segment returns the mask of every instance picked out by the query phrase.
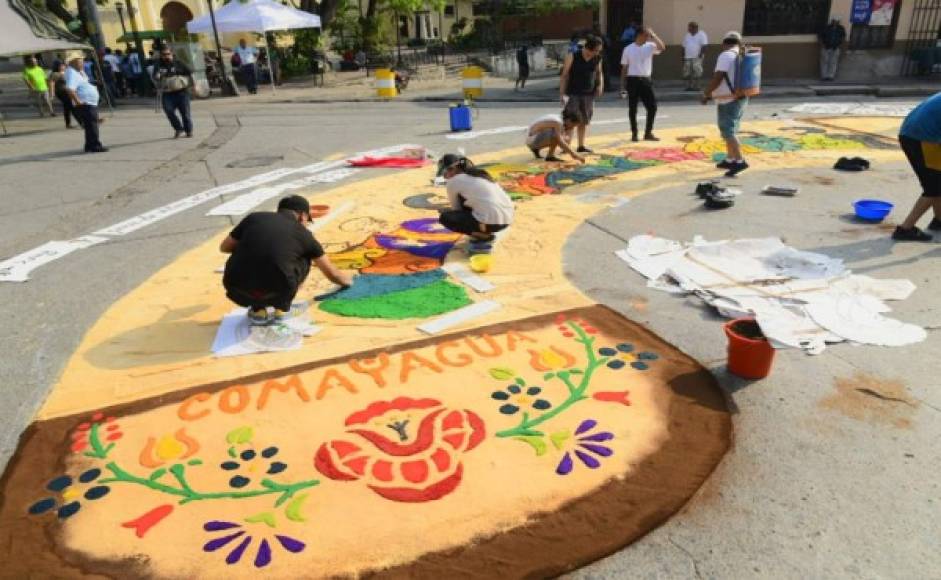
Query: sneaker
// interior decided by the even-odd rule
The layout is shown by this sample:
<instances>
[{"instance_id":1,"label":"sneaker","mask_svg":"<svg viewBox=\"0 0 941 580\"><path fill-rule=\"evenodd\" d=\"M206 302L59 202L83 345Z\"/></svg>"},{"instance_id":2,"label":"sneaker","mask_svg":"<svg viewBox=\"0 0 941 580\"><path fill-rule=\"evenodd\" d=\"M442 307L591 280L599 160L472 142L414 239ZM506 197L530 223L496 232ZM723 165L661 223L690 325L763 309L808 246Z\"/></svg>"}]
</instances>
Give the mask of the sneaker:
<instances>
[{"instance_id":1,"label":"sneaker","mask_svg":"<svg viewBox=\"0 0 941 580\"><path fill-rule=\"evenodd\" d=\"M734 163L727 158L726 158L716 164L717 169L724 169L728 170L729 168L730 170Z\"/></svg>"},{"instance_id":2,"label":"sneaker","mask_svg":"<svg viewBox=\"0 0 941 580\"><path fill-rule=\"evenodd\" d=\"M295 317L295 313L293 309L288 311L283 311L279 309L274 309L273 320L276 322L284 322Z\"/></svg>"},{"instance_id":3,"label":"sneaker","mask_svg":"<svg viewBox=\"0 0 941 580\"><path fill-rule=\"evenodd\" d=\"M530 150L536 159L540 159L542 158L540 154L539 150L538 150L534 148L530 148Z\"/></svg>"},{"instance_id":4,"label":"sneaker","mask_svg":"<svg viewBox=\"0 0 941 580\"><path fill-rule=\"evenodd\" d=\"M870 169L870 162L863 158L859 157L855 157L848 160L851 162L867 170Z\"/></svg>"},{"instance_id":5,"label":"sneaker","mask_svg":"<svg viewBox=\"0 0 941 580\"><path fill-rule=\"evenodd\" d=\"M268 324L270 320L269 315L267 309L261 309L255 310L249 309L247 312L247 317L250 323L250 324L259 326Z\"/></svg>"},{"instance_id":6,"label":"sneaker","mask_svg":"<svg viewBox=\"0 0 941 580\"><path fill-rule=\"evenodd\" d=\"M869 168L869 163L861 158L850 159L842 156L834 165L834 169L845 171L860 172Z\"/></svg>"},{"instance_id":7,"label":"sneaker","mask_svg":"<svg viewBox=\"0 0 941 580\"><path fill-rule=\"evenodd\" d=\"M583 146L581 146L577 148L577 152L580 153L584 153L591 154L595 152L593 150Z\"/></svg>"},{"instance_id":8,"label":"sneaker","mask_svg":"<svg viewBox=\"0 0 941 580\"><path fill-rule=\"evenodd\" d=\"M184 132L180 130L176 130L174 134L174 139L178 139L183 133Z\"/></svg>"},{"instance_id":9,"label":"sneaker","mask_svg":"<svg viewBox=\"0 0 941 580\"><path fill-rule=\"evenodd\" d=\"M749 165L743 160L741 161L737 161L732 163L729 168L725 175L727 177L734 177L749 168Z\"/></svg>"},{"instance_id":10,"label":"sneaker","mask_svg":"<svg viewBox=\"0 0 941 580\"><path fill-rule=\"evenodd\" d=\"M934 217L927 227L927 229L934 231L941 231L941 219Z\"/></svg>"},{"instance_id":11,"label":"sneaker","mask_svg":"<svg viewBox=\"0 0 941 580\"><path fill-rule=\"evenodd\" d=\"M697 185L695 192L699 197L704 199L708 196L712 195L716 193L720 190L715 182L702 182Z\"/></svg>"},{"instance_id":12,"label":"sneaker","mask_svg":"<svg viewBox=\"0 0 941 580\"><path fill-rule=\"evenodd\" d=\"M550 156L546 156L545 161L550 162L560 162L563 160L558 157L554 155Z\"/></svg>"},{"instance_id":13,"label":"sneaker","mask_svg":"<svg viewBox=\"0 0 941 580\"><path fill-rule=\"evenodd\" d=\"M87 149L84 151L87 153L102 153L107 152L110 150L107 148L102 146L97 148Z\"/></svg>"},{"instance_id":14,"label":"sneaker","mask_svg":"<svg viewBox=\"0 0 941 580\"><path fill-rule=\"evenodd\" d=\"M933 236L915 227L909 229L905 229L900 226L897 226L892 235L892 239L896 241L908 241L929 242L933 241Z\"/></svg>"},{"instance_id":15,"label":"sneaker","mask_svg":"<svg viewBox=\"0 0 941 580\"><path fill-rule=\"evenodd\" d=\"M637 142L639 141L638 136L635 132L634 135L633 133L631 139L633 142Z\"/></svg>"},{"instance_id":16,"label":"sneaker","mask_svg":"<svg viewBox=\"0 0 941 580\"><path fill-rule=\"evenodd\" d=\"M644 137L645 142L646 141L660 141L660 139L656 137L653 133L646 133Z\"/></svg>"},{"instance_id":17,"label":"sneaker","mask_svg":"<svg viewBox=\"0 0 941 580\"><path fill-rule=\"evenodd\" d=\"M188 132L187 134L186 132L186 137L188 138L192 138L193 136L192 132Z\"/></svg>"}]
</instances>

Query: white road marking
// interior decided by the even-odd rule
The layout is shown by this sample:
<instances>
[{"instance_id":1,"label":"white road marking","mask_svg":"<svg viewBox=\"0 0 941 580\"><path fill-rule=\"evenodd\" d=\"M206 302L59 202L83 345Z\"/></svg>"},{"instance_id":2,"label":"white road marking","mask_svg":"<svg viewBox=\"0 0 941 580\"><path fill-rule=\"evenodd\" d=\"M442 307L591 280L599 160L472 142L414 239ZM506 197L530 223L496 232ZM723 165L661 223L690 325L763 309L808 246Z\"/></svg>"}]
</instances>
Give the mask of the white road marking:
<instances>
[{"instance_id":1,"label":"white road marking","mask_svg":"<svg viewBox=\"0 0 941 580\"><path fill-rule=\"evenodd\" d=\"M906 117L916 105L908 103L898 103L887 104L855 102L827 102L825 103L806 103L789 108L788 112L809 114L832 115L866 116Z\"/></svg>"},{"instance_id":2,"label":"white road marking","mask_svg":"<svg viewBox=\"0 0 941 580\"><path fill-rule=\"evenodd\" d=\"M28 275L33 269L78 250L107 241L104 237L89 235L66 241L51 241L0 263L0 281L15 282L23 282L29 280Z\"/></svg>"},{"instance_id":3,"label":"white road marking","mask_svg":"<svg viewBox=\"0 0 941 580\"><path fill-rule=\"evenodd\" d=\"M243 215L267 200L278 196L285 192L301 188L318 183L333 183L357 173L359 169L349 168L341 168L330 171L324 171L331 167L338 167L346 162L330 162L329 167L322 168L323 173L318 173L307 177L276 185L258 188L211 209L206 216L239 216Z\"/></svg>"}]
</instances>

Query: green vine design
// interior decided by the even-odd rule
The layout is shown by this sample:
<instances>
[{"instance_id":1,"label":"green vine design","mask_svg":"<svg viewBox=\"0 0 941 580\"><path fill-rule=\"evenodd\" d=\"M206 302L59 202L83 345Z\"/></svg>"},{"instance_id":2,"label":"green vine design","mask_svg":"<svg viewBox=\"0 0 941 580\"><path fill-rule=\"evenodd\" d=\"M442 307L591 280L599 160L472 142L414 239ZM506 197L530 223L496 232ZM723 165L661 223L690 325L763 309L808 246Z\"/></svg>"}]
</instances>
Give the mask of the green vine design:
<instances>
[{"instance_id":1,"label":"green vine design","mask_svg":"<svg viewBox=\"0 0 941 580\"><path fill-rule=\"evenodd\" d=\"M140 485L155 491L181 498L178 504L183 505L195 501L222 499L242 499L261 496L280 494L273 507L279 507L299 492L317 485L321 482L315 479L289 484L279 483L267 478L260 481L261 489L239 490L215 492L205 492L194 489L186 478L186 466L178 463L168 468L155 469L147 478L132 474L118 465L115 461L111 461L105 466L113 476L99 481L103 484L114 483L126 483ZM92 450L83 454L90 457L106 460L116 444L112 442L106 446L102 444L99 434L99 423L92 423L89 433L89 440ZM166 473L170 473L175 481L175 485L170 485L159 481ZM191 460L188 465L196 466L202 463L198 460Z\"/></svg>"},{"instance_id":2,"label":"green vine design","mask_svg":"<svg viewBox=\"0 0 941 580\"><path fill-rule=\"evenodd\" d=\"M563 382L570 393L565 401L551 410L531 419L529 413L523 413L520 423L515 427L497 432L496 436L501 438L514 437L543 437L544 433L534 429L543 423L559 415L578 402L589 398L586 394L590 386L593 374L600 367L608 363L608 358L598 358L593 347L596 338L589 335L574 320L566 323L578 336L574 341L583 345L588 359L588 363L584 370L575 368L546 375L547 379L557 378ZM577 386L573 383L572 376L580 376L580 381Z\"/></svg>"}]
</instances>

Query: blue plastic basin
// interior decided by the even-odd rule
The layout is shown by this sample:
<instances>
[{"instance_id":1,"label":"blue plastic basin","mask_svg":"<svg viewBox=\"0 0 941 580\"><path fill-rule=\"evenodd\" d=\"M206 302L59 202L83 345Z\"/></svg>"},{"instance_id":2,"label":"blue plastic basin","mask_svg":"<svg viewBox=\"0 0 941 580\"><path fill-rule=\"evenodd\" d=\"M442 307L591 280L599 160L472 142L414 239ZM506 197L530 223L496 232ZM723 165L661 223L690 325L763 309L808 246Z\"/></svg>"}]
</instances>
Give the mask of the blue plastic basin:
<instances>
[{"instance_id":1,"label":"blue plastic basin","mask_svg":"<svg viewBox=\"0 0 941 580\"><path fill-rule=\"evenodd\" d=\"M894 206L893 204L886 201L867 199L857 201L853 204L856 216L861 219L869 221L881 221L890 213Z\"/></svg>"}]
</instances>

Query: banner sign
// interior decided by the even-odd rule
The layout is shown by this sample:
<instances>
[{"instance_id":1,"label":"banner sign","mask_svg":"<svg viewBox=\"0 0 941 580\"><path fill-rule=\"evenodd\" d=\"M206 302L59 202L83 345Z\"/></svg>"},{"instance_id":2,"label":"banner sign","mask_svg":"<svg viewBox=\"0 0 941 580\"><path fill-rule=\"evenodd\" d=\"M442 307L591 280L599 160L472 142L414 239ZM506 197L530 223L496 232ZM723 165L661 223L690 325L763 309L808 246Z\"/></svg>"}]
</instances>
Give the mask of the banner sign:
<instances>
[{"instance_id":1,"label":"banner sign","mask_svg":"<svg viewBox=\"0 0 941 580\"><path fill-rule=\"evenodd\" d=\"M872 0L854 0L852 5L851 24L868 24L869 22L872 10Z\"/></svg>"}]
</instances>

